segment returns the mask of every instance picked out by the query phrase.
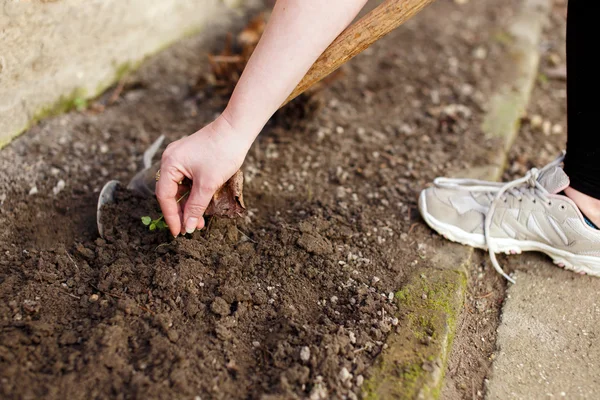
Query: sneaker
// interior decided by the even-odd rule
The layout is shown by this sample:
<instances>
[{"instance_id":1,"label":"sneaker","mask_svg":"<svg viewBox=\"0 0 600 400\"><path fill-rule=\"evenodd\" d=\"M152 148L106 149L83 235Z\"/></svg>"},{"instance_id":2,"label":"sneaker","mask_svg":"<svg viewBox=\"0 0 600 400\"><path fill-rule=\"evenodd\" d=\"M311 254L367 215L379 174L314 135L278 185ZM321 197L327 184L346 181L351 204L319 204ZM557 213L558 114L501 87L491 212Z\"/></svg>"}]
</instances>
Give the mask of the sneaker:
<instances>
[{"instance_id":1,"label":"sneaker","mask_svg":"<svg viewBox=\"0 0 600 400\"><path fill-rule=\"evenodd\" d=\"M419 209L424 220L433 229L449 240L474 247L488 250L495 269L510 281L515 282L499 266L495 253L518 254L524 251L540 251L550 256L557 265L577 272L600 276L600 230L592 227L572 200L560 193L569 186L570 181L561 166L565 153L541 170L533 168L522 178L506 183L501 183L467 179L436 178L432 187L423 190L419 199Z\"/></svg>"}]
</instances>

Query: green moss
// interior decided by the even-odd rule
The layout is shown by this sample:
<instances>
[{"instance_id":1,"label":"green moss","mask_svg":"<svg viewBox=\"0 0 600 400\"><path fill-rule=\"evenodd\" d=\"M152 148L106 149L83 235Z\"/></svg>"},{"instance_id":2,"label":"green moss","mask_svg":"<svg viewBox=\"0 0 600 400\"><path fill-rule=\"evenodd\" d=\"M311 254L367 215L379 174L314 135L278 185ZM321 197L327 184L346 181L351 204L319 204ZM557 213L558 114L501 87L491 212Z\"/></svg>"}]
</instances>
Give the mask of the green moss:
<instances>
[{"instance_id":1,"label":"green moss","mask_svg":"<svg viewBox=\"0 0 600 400\"><path fill-rule=\"evenodd\" d=\"M462 307L464 292L467 282L466 273L459 269L430 271L427 275L419 274L414 275L407 285L395 293L403 317L398 332L388 338L388 348L380 357L376 365L370 371L371 376L363 385L363 396L367 399L391 398L412 399L422 394L426 398L439 398L447 360L456 329L456 322ZM436 369L441 367L441 372L433 373L426 365Z\"/></svg>"},{"instance_id":2,"label":"green moss","mask_svg":"<svg viewBox=\"0 0 600 400\"><path fill-rule=\"evenodd\" d=\"M395 293L395 298L401 302L401 303L405 303L408 301L409 297L409 292L408 288L403 288Z\"/></svg>"},{"instance_id":3,"label":"green moss","mask_svg":"<svg viewBox=\"0 0 600 400\"><path fill-rule=\"evenodd\" d=\"M35 124L42 119L67 112L73 109L82 107L83 105L87 106L86 93L86 89L78 88L72 91L69 95L61 96L58 101L51 106L43 108L37 113L34 115L26 129L30 126Z\"/></svg>"},{"instance_id":4,"label":"green moss","mask_svg":"<svg viewBox=\"0 0 600 400\"><path fill-rule=\"evenodd\" d=\"M512 35L508 33L503 31L498 31L494 36L494 40L499 43L503 45L509 45L513 43L515 39Z\"/></svg>"}]
</instances>

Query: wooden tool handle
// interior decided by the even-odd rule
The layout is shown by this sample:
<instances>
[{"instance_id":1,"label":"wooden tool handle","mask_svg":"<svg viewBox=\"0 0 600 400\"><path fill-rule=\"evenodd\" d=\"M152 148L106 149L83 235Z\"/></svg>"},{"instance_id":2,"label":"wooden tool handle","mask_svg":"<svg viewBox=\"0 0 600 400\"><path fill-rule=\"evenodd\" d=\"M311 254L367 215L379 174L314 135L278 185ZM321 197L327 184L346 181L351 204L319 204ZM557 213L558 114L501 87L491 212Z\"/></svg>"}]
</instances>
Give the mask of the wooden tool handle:
<instances>
[{"instance_id":1,"label":"wooden tool handle","mask_svg":"<svg viewBox=\"0 0 600 400\"><path fill-rule=\"evenodd\" d=\"M386 0L381 4L358 21L343 31L322 54L316 61L298 85L282 105L283 106L331 73L375 42L408 20L426 6L434 0Z\"/></svg>"}]
</instances>

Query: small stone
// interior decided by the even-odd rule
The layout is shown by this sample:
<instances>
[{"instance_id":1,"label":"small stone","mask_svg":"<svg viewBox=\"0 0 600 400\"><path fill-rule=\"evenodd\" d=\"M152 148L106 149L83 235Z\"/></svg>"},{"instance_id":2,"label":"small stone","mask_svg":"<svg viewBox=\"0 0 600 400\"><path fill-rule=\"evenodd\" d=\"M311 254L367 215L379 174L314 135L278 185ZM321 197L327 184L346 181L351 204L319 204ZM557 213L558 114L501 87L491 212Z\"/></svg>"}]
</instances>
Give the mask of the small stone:
<instances>
[{"instance_id":1,"label":"small stone","mask_svg":"<svg viewBox=\"0 0 600 400\"><path fill-rule=\"evenodd\" d=\"M34 186L30 189L29 194L30 195L34 195L38 193L38 188L35 186Z\"/></svg>"},{"instance_id":2,"label":"small stone","mask_svg":"<svg viewBox=\"0 0 600 400\"><path fill-rule=\"evenodd\" d=\"M252 343L253 347L257 348L260 347L260 342L258 341L253 341Z\"/></svg>"},{"instance_id":3,"label":"small stone","mask_svg":"<svg viewBox=\"0 0 600 400\"><path fill-rule=\"evenodd\" d=\"M18 313L14 315L14 320L17 321L21 321L22 319L22 314Z\"/></svg>"},{"instance_id":4,"label":"small stone","mask_svg":"<svg viewBox=\"0 0 600 400\"><path fill-rule=\"evenodd\" d=\"M539 115L536 114L536 115L531 116L530 121L530 125L532 129L540 129L543 123L543 118Z\"/></svg>"},{"instance_id":5,"label":"small stone","mask_svg":"<svg viewBox=\"0 0 600 400\"><path fill-rule=\"evenodd\" d=\"M58 181L56 185L52 190L53 190L54 195L58 195L65 187L66 185L65 181L61 179L61 180Z\"/></svg>"},{"instance_id":6,"label":"small stone","mask_svg":"<svg viewBox=\"0 0 600 400\"><path fill-rule=\"evenodd\" d=\"M300 352L300 358L301 360L306 362L307 361L310 359L310 351L309 347L305 346L303 346Z\"/></svg>"},{"instance_id":7,"label":"small stone","mask_svg":"<svg viewBox=\"0 0 600 400\"><path fill-rule=\"evenodd\" d=\"M352 374L346 369L348 368L343 367L340 371L338 376L341 381L344 382L345 382L351 379L352 378Z\"/></svg>"},{"instance_id":8,"label":"small stone","mask_svg":"<svg viewBox=\"0 0 600 400\"><path fill-rule=\"evenodd\" d=\"M481 46L475 49L472 54L474 58L481 60L483 60L487 58L487 50L485 47L481 47Z\"/></svg>"},{"instance_id":9,"label":"small stone","mask_svg":"<svg viewBox=\"0 0 600 400\"><path fill-rule=\"evenodd\" d=\"M362 375L358 375L356 378L356 385L360 387L361 386L363 385L364 381L364 377Z\"/></svg>"},{"instance_id":10,"label":"small stone","mask_svg":"<svg viewBox=\"0 0 600 400\"><path fill-rule=\"evenodd\" d=\"M349 331L349 336L350 342L351 344L355 344L356 342L356 337L354 333L355 332Z\"/></svg>"},{"instance_id":11,"label":"small stone","mask_svg":"<svg viewBox=\"0 0 600 400\"><path fill-rule=\"evenodd\" d=\"M89 301L93 303L98 301L99 299L99 295L97 294L92 294L91 296L90 294Z\"/></svg>"},{"instance_id":12,"label":"small stone","mask_svg":"<svg viewBox=\"0 0 600 400\"><path fill-rule=\"evenodd\" d=\"M551 130L552 134L557 135L559 135L563 133L563 127L559 124L554 124Z\"/></svg>"},{"instance_id":13,"label":"small stone","mask_svg":"<svg viewBox=\"0 0 600 400\"><path fill-rule=\"evenodd\" d=\"M99 148L100 153L102 154L106 154L109 150L109 146L105 144L101 144Z\"/></svg>"},{"instance_id":14,"label":"small stone","mask_svg":"<svg viewBox=\"0 0 600 400\"><path fill-rule=\"evenodd\" d=\"M338 297L336 296L332 296L330 299L331 303L333 304L337 303L338 299Z\"/></svg>"},{"instance_id":15,"label":"small stone","mask_svg":"<svg viewBox=\"0 0 600 400\"><path fill-rule=\"evenodd\" d=\"M376 276L374 276L371 281L372 286L373 285L376 285L380 280L380 278Z\"/></svg>"},{"instance_id":16,"label":"small stone","mask_svg":"<svg viewBox=\"0 0 600 400\"><path fill-rule=\"evenodd\" d=\"M544 135L549 136L551 132L552 124L550 121L547 120L543 122L542 127L542 131Z\"/></svg>"}]
</instances>

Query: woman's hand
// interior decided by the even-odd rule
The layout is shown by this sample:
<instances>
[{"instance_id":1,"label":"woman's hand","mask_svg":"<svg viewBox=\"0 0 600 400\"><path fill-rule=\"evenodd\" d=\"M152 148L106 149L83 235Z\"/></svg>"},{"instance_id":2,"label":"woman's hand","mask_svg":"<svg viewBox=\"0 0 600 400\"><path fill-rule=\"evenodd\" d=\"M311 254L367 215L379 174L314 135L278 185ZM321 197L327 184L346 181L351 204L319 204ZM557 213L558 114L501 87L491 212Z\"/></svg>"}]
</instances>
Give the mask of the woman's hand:
<instances>
[{"instance_id":1,"label":"woman's hand","mask_svg":"<svg viewBox=\"0 0 600 400\"><path fill-rule=\"evenodd\" d=\"M273 11L261 39L247 64L224 113L212 123L194 134L169 145L162 157L161 175L156 187L156 192L165 220L174 236L180 233L191 232L204 226L203 215L215 191L229 179L240 167L251 144L268 120L286 99L317 58L352 20L368 0L280 0L275 3ZM185 189L178 184L186 177L193 181L190 196L184 204L178 203Z\"/></svg>"},{"instance_id":2,"label":"woman's hand","mask_svg":"<svg viewBox=\"0 0 600 400\"><path fill-rule=\"evenodd\" d=\"M203 215L216 191L240 168L256 134L249 134L245 132L237 132L223 114L213 122L192 135L171 143L163 153L161 162L160 177L156 186L156 194L166 222L172 234L176 236L180 233L192 233L196 229L202 229L204 225ZM180 184L186 178L190 179L192 183L188 198L181 202L177 201L183 194L180 189Z\"/></svg>"}]
</instances>

